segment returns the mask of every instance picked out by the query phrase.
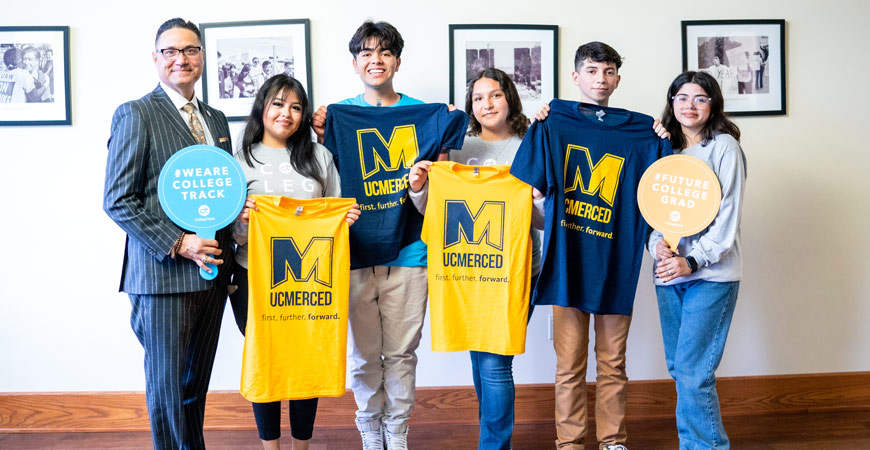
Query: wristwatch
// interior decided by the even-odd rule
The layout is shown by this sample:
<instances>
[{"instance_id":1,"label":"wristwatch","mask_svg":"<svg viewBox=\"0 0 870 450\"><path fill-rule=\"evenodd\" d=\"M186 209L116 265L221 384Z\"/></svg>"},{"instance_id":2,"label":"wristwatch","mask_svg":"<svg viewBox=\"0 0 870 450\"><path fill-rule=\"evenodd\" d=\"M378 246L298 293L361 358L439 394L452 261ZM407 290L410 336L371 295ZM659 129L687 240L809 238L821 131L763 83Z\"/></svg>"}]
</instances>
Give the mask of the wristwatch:
<instances>
[{"instance_id":1,"label":"wristwatch","mask_svg":"<svg viewBox=\"0 0 870 450\"><path fill-rule=\"evenodd\" d=\"M695 273L697 271L698 267L697 261L696 261L694 257L690 256L688 256L687 258L686 256L686 261L690 269L691 273Z\"/></svg>"}]
</instances>

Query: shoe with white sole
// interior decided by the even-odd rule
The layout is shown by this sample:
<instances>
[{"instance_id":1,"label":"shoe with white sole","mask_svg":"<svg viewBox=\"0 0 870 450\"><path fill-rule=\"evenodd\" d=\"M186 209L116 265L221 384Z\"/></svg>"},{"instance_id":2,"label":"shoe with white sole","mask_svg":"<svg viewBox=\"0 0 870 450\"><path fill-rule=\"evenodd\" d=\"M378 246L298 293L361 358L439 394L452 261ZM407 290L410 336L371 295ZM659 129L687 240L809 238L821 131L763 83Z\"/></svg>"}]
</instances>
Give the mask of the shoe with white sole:
<instances>
[{"instance_id":1,"label":"shoe with white sole","mask_svg":"<svg viewBox=\"0 0 870 450\"><path fill-rule=\"evenodd\" d=\"M384 441L382 432L381 428L377 430L369 431L360 431L363 446L363 450L384 450Z\"/></svg>"},{"instance_id":2,"label":"shoe with white sole","mask_svg":"<svg viewBox=\"0 0 870 450\"><path fill-rule=\"evenodd\" d=\"M408 450L407 441L408 428L406 427L404 431L395 433L391 432L388 430L385 431L385 436L386 446L387 450Z\"/></svg>"}]
</instances>

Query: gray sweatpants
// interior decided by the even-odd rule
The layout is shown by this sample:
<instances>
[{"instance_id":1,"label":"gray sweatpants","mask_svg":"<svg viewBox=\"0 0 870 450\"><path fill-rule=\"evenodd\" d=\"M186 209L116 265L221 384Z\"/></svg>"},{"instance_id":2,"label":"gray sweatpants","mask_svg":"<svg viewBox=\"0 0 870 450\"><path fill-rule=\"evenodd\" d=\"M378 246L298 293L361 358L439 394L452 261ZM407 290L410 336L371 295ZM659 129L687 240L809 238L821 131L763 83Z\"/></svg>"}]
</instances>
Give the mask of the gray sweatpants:
<instances>
[{"instance_id":1,"label":"gray sweatpants","mask_svg":"<svg viewBox=\"0 0 870 450\"><path fill-rule=\"evenodd\" d=\"M352 345L350 356L352 382L351 386L357 404L356 423L359 431L373 431L381 429L381 422L390 432L397 433L404 431L413 408L417 361L416 350L420 342L428 292L426 267L376 266L352 270L350 275L349 324L349 339Z\"/></svg>"}]
</instances>

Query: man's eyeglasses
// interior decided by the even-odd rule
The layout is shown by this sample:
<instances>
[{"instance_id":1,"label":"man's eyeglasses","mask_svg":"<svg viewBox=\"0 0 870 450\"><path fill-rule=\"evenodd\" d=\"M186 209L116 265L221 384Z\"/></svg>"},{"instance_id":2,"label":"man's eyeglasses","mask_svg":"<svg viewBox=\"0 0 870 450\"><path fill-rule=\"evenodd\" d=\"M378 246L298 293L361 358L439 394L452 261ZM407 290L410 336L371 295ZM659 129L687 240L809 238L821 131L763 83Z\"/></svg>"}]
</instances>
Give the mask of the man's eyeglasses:
<instances>
[{"instance_id":1,"label":"man's eyeglasses","mask_svg":"<svg viewBox=\"0 0 870 450\"><path fill-rule=\"evenodd\" d=\"M683 105L690 101L696 106L700 107L703 106L707 106L712 100L709 96L700 96L690 97L687 95L678 95L671 98L677 104Z\"/></svg>"},{"instance_id":2,"label":"man's eyeglasses","mask_svg":"<svg viewBox=\"0 0 870 450\"><path fill-rule=\"evenodd\" d=\"M191 46L183 49L167 48L157 50L162 54L164 58L172 59L177 57L179 53L183 53L187 57L194 57L199 56L202 50L202 46Z\"/></svg>"}]
</instances>

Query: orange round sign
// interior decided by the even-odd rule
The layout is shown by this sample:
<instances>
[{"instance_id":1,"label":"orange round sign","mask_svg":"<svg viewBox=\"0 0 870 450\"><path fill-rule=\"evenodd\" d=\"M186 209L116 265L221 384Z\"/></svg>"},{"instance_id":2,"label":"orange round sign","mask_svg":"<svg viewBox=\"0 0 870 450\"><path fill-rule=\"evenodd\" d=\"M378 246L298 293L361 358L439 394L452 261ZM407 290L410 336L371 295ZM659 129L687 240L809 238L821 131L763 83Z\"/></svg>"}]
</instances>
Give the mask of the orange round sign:
<instances>
[{"instance_id":1,"label":"orange round sign","mask_svg":"<svg viewBox=\"0 0 870 450\"><path fill-rule=\"evenodd\" d=\"M700 159L686 155L672 155L658 160L647 169L640 180L637 195L640 211L647 223L656 230L662 233L670 248L675 251L681 237L693 235L703 230L711 223L718 213L721 200L721 188L715 173Z\"/></svg>"}]
</instances>

